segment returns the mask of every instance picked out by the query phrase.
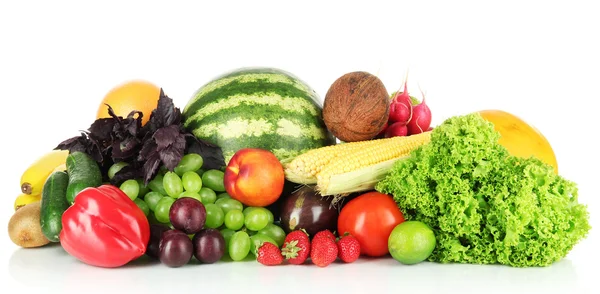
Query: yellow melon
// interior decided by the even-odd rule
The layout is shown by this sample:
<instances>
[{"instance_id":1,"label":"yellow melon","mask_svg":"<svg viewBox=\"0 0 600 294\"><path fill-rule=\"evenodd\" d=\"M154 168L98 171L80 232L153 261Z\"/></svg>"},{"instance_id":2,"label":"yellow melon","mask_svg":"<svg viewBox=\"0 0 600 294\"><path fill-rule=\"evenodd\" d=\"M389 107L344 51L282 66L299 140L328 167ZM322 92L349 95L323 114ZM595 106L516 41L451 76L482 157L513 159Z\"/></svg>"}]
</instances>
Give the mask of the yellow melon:
<instances>
[{"instance_id":1,"label":"yellow melon","mask_svg":"<svg viewBox=\"0 0 600 294\"><path fill-rule=\"evenodd\" d=\"M531 156L535 156L544 162L554 167L555 172L558 173L558 164L553 150L549 142L543 134L537 129L520 118L508 112L500 110L483 110L479 112L484 119L494 124L495 129L500 133L501 137L498 142L505 147L512 155L526 158Z\"/></svg>"}]
</instances>

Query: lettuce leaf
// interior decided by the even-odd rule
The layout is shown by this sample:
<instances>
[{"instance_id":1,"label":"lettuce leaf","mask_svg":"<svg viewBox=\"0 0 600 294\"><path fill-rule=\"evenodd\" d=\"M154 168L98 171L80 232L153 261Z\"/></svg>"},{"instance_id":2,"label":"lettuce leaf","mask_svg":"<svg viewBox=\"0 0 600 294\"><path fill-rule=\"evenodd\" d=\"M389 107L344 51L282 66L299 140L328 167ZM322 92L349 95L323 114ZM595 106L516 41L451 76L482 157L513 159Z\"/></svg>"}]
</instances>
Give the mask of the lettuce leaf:
<instances>
[{"instance_id":1,"label":"lettuce leaf","mask_svg":"<svg viewBox=\"0 0 600 294\"><path fill-rule=\"evenodd\" d=\"M497 143L499 136L491 124L474 113L448 119L432 131L431 143L416 149L407 160L398 161L387 177L376 186L376 190L393 196L407 220L420 220L433 228L436 235L437 245L429 260L444 263L504 264L517 267L536 266L546 266L563 258L578 242L586 237L590 229L588 207L578 203L578 192L576 184L555 174L552 167L535 158L520 158L509 155L506 149Z\"/></svg>"}]
</instances>

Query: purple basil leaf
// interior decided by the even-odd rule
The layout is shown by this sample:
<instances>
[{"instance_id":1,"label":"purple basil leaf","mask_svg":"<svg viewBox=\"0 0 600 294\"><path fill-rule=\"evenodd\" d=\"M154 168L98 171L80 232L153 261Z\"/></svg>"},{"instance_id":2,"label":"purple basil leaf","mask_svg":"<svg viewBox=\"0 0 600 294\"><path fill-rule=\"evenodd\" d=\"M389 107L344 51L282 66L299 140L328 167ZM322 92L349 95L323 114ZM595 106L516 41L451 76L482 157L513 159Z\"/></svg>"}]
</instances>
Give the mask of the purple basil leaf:
<instances>
[{"instance_id":1,"label":"purple basil leaf","mask_svg":"<svg viewBox=\"0 0 600 294\"><path fill-rule=\"evenodd\" d=\"M168 170L172 171L177 166L184 154L186 143L185 137L182 135L178 135L173 142L164 148L157 148L158 153L160 158L162 162Z\"/></svg>"},{"instance_id":2,"label":"purple basil leaf","mask_svg":"<svg viewBox=\"0 0 600 294\"><path fill-rule=\"evenodd\" d=\"M148 128L150 132L155 132L157 129L171 125L179 125L181 121L181 113L179 109L175 107L172 99L165 95L163 89L161 89L160 96L157 104L157 108L153 111L149 119Z\"/></svg>"},{"instance_id":3,"label":"purple basil leaf","mask_svg":"<svg viewBox=\"0 0 600 294\"><path fill-rule=\"evenodd\" d=\"M140 177L140 172L139 168L135 167L135 166L131 164L124 167L116 173L115 173L114 177L110 180L111 185L119 186L125 181L131 179L135 179Z\"/></svg>"},{"instance_id":4,"label":"purple basil leaf","mask_svg":"<svg viewBox=\"0 0 600 294\"><path fill-rule=\"evenodd\" d=\"M58 144L58 146L54 149L63 150L68 150L70 154L77 151L85 153L89 155L97 162L101 163L104 159L104 155L102 153L101 147L99 146L97 141L89 137L87 133L83 132L82 131L81 135L68 139Z\"/></svg>"},{"instance_id":5,"label":"purple basil leaf","mask_svg":"<svg viewBox=\"0 0 600 294\"><path fill-rule=\"evenodd\" d=\"M145 140L143 145L139 153L137 160L140 161L145 161L149 159L153 154L157 152L157 148L156 143L151 139L147 139L149 140Z\"/></svg>"},{"instance_id":6,"label":"purple basil leaf","mask_svg":"<svg viewBox=\"0 0 600 294\"><path fill-rule=\"evenodd\" d=\"M132 111L128 116L125 122L123 127L124 129L130 136L137 137L141 129L141 124L142 126L141 120L143 116L142 112L136 111ZM137 114L137 117L134 116Z\"/></svg>"},{"instance_id":7,"label":"purple basil leaf","mask_svg":"<svg viewBox=\"0 0 600 294\"><path fill-rule=\"evenodd\" d=\"M159 152L164 149L175 143L178 137L182 136L179 131L179 127L176 125L171 125L169 126L163 127L157 130L154 134L153 138L157 145L157 149Z\"/></svg>"},{"instance_id":8,"label":"purple basil leaf","mask_svg":"<svg viewBox=\"0 0 600 294\"><path fill-rule=\"evenodd\" d=\"M174 114L175 110L175 107L173 103L172 99L165 95L163 90L161 88L160 97L157 106L156 111L157 109L157 116L160 118L159 123L161 127L172 125L175 120Z\"/></svg>"},{"instance_id":9,"label":"purple basil leaf","mask_svg":"<svg viewBox=\"0 0 600 294\"><path fill-rule=\"evenodd\" d=\"M187 133L185 136L187 139L188 147L186 153L195 153L201 155L204 161L202 168L206 170L213 169L217 169L219 170L225 167L224 156L223 156L221 148L211 143L197 138L191 134Z\"/></svg>"},{"instance_id":10,"label":"purple basil leaf","mask_svg":"<svg viewBox=\"0 0 600 294\"><path fill-rule=\"evenodd\" d=\"M121 160L130 158L136 155L139 148L139 141L134 137L129 137L121 141L114 141L112 145L112 158Z\"/></svg>"},{"instance_id":11,"label":"purple basil leaf","mask_svg":"<svg viewBox=\"0 0 600 294\"><path fill-rule=\"evenodd\" d=\"M111 106L107 104L104 105L106 105L108 109L108 113L111 117L117 121L120 121L122 118L119 116L117 116Z\"/></svg>"},{"instance_id":12,"label":"purple basil leaf","mask_svg":"<svg viewBox=\"0 0 600 294\"><path fill-rule=\"evenodd\" d=\"M68 150L70 151L74 149L78 149L75 151L81 151L85 149L85 146L81 143L80 139L85 135L81 134L83 135L73 137L65 140L58 144L54 149L57 150Z\"/></svg>"},{"instance_id":13,"label":"purple basil leaf","mask_svg":"<svg viewBox=\"0 0 600 294\"><path fill-rule=\"evenodd\" d=\"M112 132L115 122L114 118L101 118L94 121L88 130L91 136L98 140L102 141L111 140L112 136Z\"/></svg>"},{"instance_id":14,"label":"purple basil leaf","mask_svg":"<svg viewBox=\"0 0 600 294\"><path fill-rule=\"evenodd\" d=\"M157 152L156 152L149 154L149 155L145 160L145 162L142 168L143 178L144 184L148 184L154 177L158 171L161 161L159 156Z\"/></svg>"},{"instance_id":15,"label":"purple basil leaf","mask_svg":"<svg viewBox=\"0 0 600 294\"><path fill-rule=\"evenodd\" d=\"M90 144L87 149L87 154L92 158L98 163L103 163L105 159L106 158L110 158L103 150L99 144L98 143L98 142L90 138L89 143L90 141Z\"/></svg>"}]
</instances>

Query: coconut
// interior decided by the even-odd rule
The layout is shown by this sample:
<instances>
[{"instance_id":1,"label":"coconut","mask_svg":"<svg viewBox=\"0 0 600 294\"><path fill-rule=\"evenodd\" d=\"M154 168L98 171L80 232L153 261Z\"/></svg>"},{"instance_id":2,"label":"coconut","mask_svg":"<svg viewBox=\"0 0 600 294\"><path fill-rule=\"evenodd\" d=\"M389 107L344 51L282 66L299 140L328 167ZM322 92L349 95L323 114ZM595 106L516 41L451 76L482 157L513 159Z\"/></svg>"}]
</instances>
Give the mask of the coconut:
<instances>
[{"instance_id":1,"label":"coconut","mask_svg":"<svg viewBox=\"0 0 600 294\"><path fill-rule=\"evenodd\" d=\"M377 136L385 126L388 120L390 103L388 92L380 79L372 74L365 72L359 71L346 74L337 79L330 87L324 99L323 112L323 118L326 126L332 134L340 140L346 142L351 142L369 140Z\"/></svg>"}]
</instances>

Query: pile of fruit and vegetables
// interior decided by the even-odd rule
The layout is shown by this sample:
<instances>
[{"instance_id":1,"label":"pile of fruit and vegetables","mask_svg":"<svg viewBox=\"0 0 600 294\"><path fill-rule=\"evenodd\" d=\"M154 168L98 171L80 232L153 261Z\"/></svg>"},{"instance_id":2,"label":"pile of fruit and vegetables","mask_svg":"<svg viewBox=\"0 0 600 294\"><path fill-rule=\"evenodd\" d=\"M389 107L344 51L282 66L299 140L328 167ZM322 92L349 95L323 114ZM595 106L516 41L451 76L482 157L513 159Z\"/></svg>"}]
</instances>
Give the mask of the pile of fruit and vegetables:
<instances>
[{"instance_id":1,"label":"pile of fruit and vegetables","mask_svg":"<svg viewBox=\"0 0 600 294\"><path fill-rule=\"evenodd\" d=\"M288 72L271 68L242 68L217 77L201 87L181 110L156 84L134 80L112 88L99 105L97 116L88 129L71 138L57 138L56 147L25 169L20 182L21 194L15 200L15 212L8 225L9 236L16 245L30 249L57 242L72 257L91 266L117 268L146 255L169 267L181 267L195 259L200 264L254 260L267 266L309 264L322 267L353 262L364 256L394 259L405 266L426 261L441 263L502 264L516 267L547 266L565 257L572 248L586 237L590 229L587 207L579 203L577 184L560 176L556 159L548 141L537 129L505 110L487 110L450 117L432 127L432 112L424 97L411 97L405 80L402 91L390 93L379 78L367 72L350 72L333 81L323 100L306 83Z\"/></svg>"}]
</instances>

